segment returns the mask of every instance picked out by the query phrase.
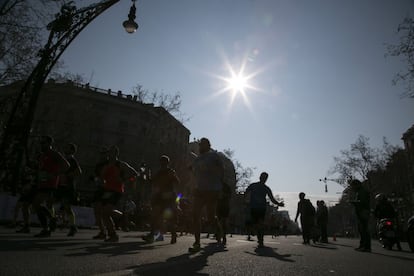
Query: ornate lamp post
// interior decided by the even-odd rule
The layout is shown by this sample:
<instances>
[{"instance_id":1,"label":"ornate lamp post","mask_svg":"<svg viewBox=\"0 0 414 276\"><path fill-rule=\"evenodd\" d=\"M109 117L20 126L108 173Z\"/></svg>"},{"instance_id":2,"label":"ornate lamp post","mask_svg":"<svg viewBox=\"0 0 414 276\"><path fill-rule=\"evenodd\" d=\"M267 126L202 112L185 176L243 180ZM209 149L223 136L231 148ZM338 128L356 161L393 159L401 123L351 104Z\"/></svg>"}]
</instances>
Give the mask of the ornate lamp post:
<instances>
[{"instance_id":1,"label":"ornate lamp post","mask_svg":"<svg viewBox=\"0 0 414 276\"><path fill-rule=\"evenodd\" d=\"M138 29L138 25L135 21L136 16L136 12L135 1L137 0L132 0L133 2L128 15L128 20L127 20L123 22L123 26L128 33L134 33Z\"/></svg>"},{"instance_id":2,"label":"ornate lamp post","mask_svg":"<svg viewBox=\"0 0 414 276\"><path fill-rule=\"evenodd\" d=\"M119 0L105 0L83 8L76 8L72 1L62 6L60 12L56 15L54 20L47 25L47 28L50 32L47 42L43 48L39 51L40 60L28 78L18 95L5 128L0 147L0 153L3 159L2 169L12 175L12 188L14 193L15 191L25 159L27 160L27 145L39 95L45 80L58 59L69 45L86 26L102 13L113 5L119 2ZM135 0L132 0L133 3L128 16L128 20L123 25L128 33L134 33L139 25L134 21L136 17L136 13Z\"/></svg>"}]
</instances>

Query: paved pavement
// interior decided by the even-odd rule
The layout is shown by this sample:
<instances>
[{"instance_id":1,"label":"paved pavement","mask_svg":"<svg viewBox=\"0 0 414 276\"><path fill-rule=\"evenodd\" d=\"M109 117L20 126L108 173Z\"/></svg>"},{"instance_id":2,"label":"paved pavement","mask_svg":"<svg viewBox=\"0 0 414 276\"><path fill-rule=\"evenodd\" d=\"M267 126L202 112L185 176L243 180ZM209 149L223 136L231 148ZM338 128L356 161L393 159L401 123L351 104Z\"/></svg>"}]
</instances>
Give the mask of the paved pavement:
<instances>
[{"instance_id":1,"label":"paved pavement","mask_svg":"<svg viewBox=\"0 0 414 276\"><path fill-rule=\"evenodd\" d=\"M82 230L73 238L66 237L66 231L58 230L49 238L33 238L33 234L16 234L13 229L0 227L0 275L146 275L293 275L414 275L414 253L408 252L408 245L403 243L403 252L389 251L380 247L377 241L373 241L373 253L364 253L353 251L359 241L352 239L339 239L328 244L303 245L299 236L278 237L273 240L269 235L265 239L266 248L260 249L256 248L256 242L247 241L245 236L235 235L229 239L227 248L217 246L212 239L202 239L203 250L195 254L189 254L188 249L194 240L191 235L179 237L177 244L169 245L169 236L162 242L146 244L139 237L144 233L134 232L120 232L120 241L116 243L107 243L90 239L97 230ZM40 229L32 229L35 234Z\"/></svg>"}]
</instances>

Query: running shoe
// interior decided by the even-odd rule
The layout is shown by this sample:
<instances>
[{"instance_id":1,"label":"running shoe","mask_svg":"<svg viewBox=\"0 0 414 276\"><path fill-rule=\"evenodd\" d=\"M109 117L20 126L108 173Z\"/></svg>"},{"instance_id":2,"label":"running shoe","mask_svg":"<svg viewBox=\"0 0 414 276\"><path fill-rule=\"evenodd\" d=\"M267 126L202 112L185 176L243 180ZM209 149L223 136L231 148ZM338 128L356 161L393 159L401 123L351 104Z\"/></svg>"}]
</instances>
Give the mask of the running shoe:
<instances>
[{"instance_id":1,"label":"running shoe","mask_svg":"<svg viewBox=\"0 0 414 276\"><path fill-rule=\"evenodd\" d=\"M155 238L154 240L157 241L164 241L164 237L163 234L158 234Z\"/></svg>"},{"instance_id":2,"label":"running shoe","mask_svg":"<svg viewBox=\"0 0 414 276\"><path fill-rule=\"evenodd\" d=\"M193 246L188 249L189 253L195 253L200 251L201 249L200 244L194 243Z\"/></svg>"}]
</instances>

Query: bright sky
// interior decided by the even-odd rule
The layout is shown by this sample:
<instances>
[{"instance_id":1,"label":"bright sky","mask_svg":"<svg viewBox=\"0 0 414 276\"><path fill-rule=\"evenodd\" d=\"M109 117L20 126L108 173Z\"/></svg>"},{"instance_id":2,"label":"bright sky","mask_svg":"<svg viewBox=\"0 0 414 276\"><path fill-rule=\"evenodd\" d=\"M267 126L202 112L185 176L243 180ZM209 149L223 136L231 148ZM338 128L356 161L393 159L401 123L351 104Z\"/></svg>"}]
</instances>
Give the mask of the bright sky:
<instances>
[{"instance_id":1,"label":"bright sky","mask_svg":"<svg viewBox=\"0 0 414 276\"><path fill-rule=\"evenodd\" d=\"M383 135L393 144L402 145L400 135L414 123L414 100L400 98L404 86L393 86L391 81L395 73L405 68L398 58L384 57L387 43L398 42L397 27L405 15L413 15L413 1L371 0L302 0L137 0L137 21L140 27L135 34L126 34L121 25L127 17L131 1L123 0L98 17L79 35L62 56L68 71L81 74L94 86L128 92L138 83L150 91L182 92L182 111L192 118L185 126L191 131L191 138L209 137L213 147L219 150L230 148L235 151L235 157L245 166L256 167L254 182L262 170L270 174L268 184L274 192L284 197L291 216L296 212L297 194L303 190L313 202L322 197L332 205L343 189L335 183L328 183L329 193L324 193L324 184L317 180L326 176L333 163L333 157L356 140L360 133L370 138L371 146L381 146ZM239 76L243 84L239 93L228 87L231 76ZM81 7L96 1L77 1Z\"/></svg>"}]
</instances>

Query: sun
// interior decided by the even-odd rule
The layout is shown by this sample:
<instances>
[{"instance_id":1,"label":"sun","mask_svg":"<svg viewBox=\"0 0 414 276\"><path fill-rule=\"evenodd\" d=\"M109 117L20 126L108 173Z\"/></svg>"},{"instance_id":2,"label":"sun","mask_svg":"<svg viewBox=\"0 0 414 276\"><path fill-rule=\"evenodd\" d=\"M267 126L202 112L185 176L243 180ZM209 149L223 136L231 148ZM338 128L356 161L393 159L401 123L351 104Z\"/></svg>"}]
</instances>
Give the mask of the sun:
<instances>
[{"instance_id":1,"label":"sun","mask_svg":"<svg viewBox=\"0 0 414 276\"><path fill-rule=\"evenodd\" d=\"M220 83L216 83L218 89L211 95L211 99L224 95L229 98L228 105L228 112L232 109L233 104L241 100L250 111L253 111L250 98L254 96L256 92L263 92L260 88L256 87L257 79L255 82L255 77L259 74L263 72L265 68L259 68L254 71L251 71L253 64L247 64L251 61L247 55L239 61L235 60L235 64L232 64L224 53L222 53L223 61L223 65L219 74L216 72L212 73L206 72L211 76L221 81Z\"/></svg>"},{"instance_id":2,"label":"sun","mask_svg":"<svg viewBox=\"0 0 414 276\"><path fill-rule=\"evenodd\" d=\"M233 74L230 78L226 79L226 81L228 85L227 89L232 91L234 93L244 93L245 90L248 86L249 88L248 80L242 73L236 74L235 75L233 71L232 73Z\"/></svg>"},{"instance_id":3,"label":"sun","mask_svg":"<svg viewBox=\"0 0 414 276\"><path fill-rule=\"evenodd\" d=\"M236 99L236 97L240 96L247 107L250 107L250 101L247 95L249 91L254 90L258 90L253 86L251 85L250 80L257 74L246 74L245 71L246 64L244 62L241 67L236 69L228 63L227 65L228 73L228 77L220 77L224 82L224 86L220 93L224 93L226 92L230 94L230 107Z\"/></svg>"}]
</instances>

